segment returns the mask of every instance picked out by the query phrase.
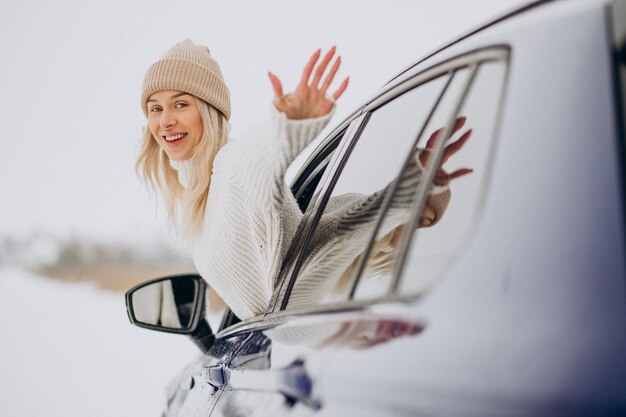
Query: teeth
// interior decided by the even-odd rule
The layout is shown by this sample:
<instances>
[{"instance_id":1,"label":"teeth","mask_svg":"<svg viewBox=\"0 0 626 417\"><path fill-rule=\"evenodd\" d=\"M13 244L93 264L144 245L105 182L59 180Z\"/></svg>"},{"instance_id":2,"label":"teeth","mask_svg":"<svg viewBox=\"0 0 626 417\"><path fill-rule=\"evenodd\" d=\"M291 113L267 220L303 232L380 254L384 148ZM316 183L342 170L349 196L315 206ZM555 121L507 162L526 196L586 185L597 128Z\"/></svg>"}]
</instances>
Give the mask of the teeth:
<instances>
[{"instance_id":1,"label":"teeth","mask_svg":"<svg viewBox=\"0 0 626 417\"><path fill-rule=\"evenodd\" d=\"M187 135L185 134L187 133L182 133L182 134L171 136L164 136L165 140L168 141L174 141L182 138Z\"/></svg>"}]
</instances>

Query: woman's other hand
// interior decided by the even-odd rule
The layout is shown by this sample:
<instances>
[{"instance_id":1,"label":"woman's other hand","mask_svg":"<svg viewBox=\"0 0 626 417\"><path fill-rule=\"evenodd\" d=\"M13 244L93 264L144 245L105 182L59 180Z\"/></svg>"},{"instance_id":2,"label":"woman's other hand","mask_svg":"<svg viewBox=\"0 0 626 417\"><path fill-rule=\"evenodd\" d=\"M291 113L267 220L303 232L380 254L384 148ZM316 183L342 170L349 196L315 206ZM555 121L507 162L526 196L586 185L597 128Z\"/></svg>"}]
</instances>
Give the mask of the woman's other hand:
<instances>
[{"instance_id":1,"label":"woman's other hand","mask_svg":"<svg viewBox=\"0 0 626 417\"><path fill-rule=\"evenodd\" d=\"M448 174L442 167L448 160L452 156L462 149L465 144L472 134L472 130L470 128L457 140L445 146L443 152L434 180L435 185L445 186L452 180L473 172L472 168L462 168ZM435 149L442 133L443 127L433 133L427 142L426 147L419 155L420 162L424 168L428 164L433 149ZM461 129L464 125L466 121L466 117L458 117L448 137L449 138Z\"/></svg>"},{"instance_id":2,"label":"woman's other hand","mask_svg":"<svg viewBox=\"0 0 626 417\"><path fill-rule=\"evenodd\" d=\"M300 82L293 93L283 94L282 84L278 77L272 73L268 73L275 95L274 104L277 109L286 114L289 119L298 120L319 117L327 114L332 110L334 103L343 93L347 87L349 80L348 76L332 95L328 97L327 92L341 64L341 56L336 58L327 74L326 70L337 49L333 46L324 56L316 69L316 64L320 57L321 53L319 49L313 54L304 68Z\"/></svg>"}]
</instances>

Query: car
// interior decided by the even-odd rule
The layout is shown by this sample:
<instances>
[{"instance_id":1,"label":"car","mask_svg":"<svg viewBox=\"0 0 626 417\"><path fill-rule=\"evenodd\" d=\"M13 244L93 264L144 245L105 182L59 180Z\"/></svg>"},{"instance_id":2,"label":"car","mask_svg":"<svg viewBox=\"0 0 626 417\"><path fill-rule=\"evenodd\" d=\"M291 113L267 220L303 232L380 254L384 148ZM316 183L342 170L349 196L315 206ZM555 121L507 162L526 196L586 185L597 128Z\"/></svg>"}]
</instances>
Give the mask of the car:
<instances>
[{"instance_id":1,"label":"car","mask_svg":"<svg viewBox=\"0 0 626 417\"><path fill-rule=\"evenodd\" d=\"M278 287L266 313L242 321L228 311L214 333L205 319L206 282L194 274L158 278L133 288L126 295L130 322L149 329L189 335L202 352L168 387L166 416L611 416L626 415L626 269L625 184L626 0L562 0L533 2L464 34L401 71L322 140L296 174L290 185L304 217L283 266ZM342 239L319 246L322 224L346 194L362 201L371 209L344 232ZM443 160L446 173L465 172L451 181L444 214L425 222L431 199L446 194L446 186L437 182ZM342 257L341 268L321 268L319 262ZM453 144L460 144L452 157L445 151ZM458 140L471 127L470 139Z\"/></svg>"}]
</instances>

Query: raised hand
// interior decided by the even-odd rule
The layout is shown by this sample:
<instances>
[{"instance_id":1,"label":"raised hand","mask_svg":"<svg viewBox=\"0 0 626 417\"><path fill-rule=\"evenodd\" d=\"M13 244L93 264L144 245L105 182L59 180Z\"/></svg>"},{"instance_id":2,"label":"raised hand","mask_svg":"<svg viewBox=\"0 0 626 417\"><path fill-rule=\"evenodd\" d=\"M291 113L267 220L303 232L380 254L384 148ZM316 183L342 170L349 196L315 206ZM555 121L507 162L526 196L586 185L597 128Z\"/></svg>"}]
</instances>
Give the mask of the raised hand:
<instances>
[{"instance_id":1,"label":"raised hand","mask_svg":"<svg viewBox=\"0 0 626 417\"><path fill-rule=\"evenodd\" d=\"M448 174L442 167L448 160L452 156L460 150L465 144L472 134L472 130L470 128L457 140L445 146L434 180L434 184L439 185L447 185L451 180L473 172L472 168L462 168ZM426 147L419 155L419 159L423 166L427 166L429 160L433 150L435 149L440 138L443 128L441 128L433 133L427 142ZM453 135L463 127L466 121L465 117L458 117L451 131L449 137Z\"/></svg>"},{"instance_id":2,"label":"raised hand","mask_svg":"<svg viewBox=\"0 0 626 417\"><path fill-rule=\"evenodd\" d=\"M301 79L293 93L283 94L282 84L278 77L269 71L268 75L275 95L274 104L278 110L286 114L288 118L296 120L319 117L328 114L332 109L335 103L346 89L350 78L346 77L331 97L327 95L327 91L331 84L341 64L341 56L337 57L327 75L325 72L336 51L336 47L332 47L325 55L317 67L312 78L313 71L322 53L319 49L313 54L304 68Z\"/></svg>"}]
</instances>

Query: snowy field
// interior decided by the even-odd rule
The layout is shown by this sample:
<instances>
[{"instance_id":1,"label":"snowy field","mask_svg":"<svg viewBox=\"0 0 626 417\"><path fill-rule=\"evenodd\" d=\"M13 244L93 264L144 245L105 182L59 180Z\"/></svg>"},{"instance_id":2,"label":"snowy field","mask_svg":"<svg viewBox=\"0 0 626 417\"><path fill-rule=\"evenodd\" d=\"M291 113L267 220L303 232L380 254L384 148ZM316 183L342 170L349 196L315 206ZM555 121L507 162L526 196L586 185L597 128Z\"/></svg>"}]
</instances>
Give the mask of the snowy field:
<instances>
[{"instance_id":1,"label":"snowy field","mask_svg":"<svg viewBox=\"0 0 626 417\"><path fill-rule=\"evenodd\" d=\"M0 417L132 416L137 417L159 416L165 404L165 386L199 351L186 337L149 331L132 326L128 321L122 294L98 290L90 284L68 284L36 276L15 268L0 268L0 326L2 333L0 340Z\"/></svg>"}]
</instances>

